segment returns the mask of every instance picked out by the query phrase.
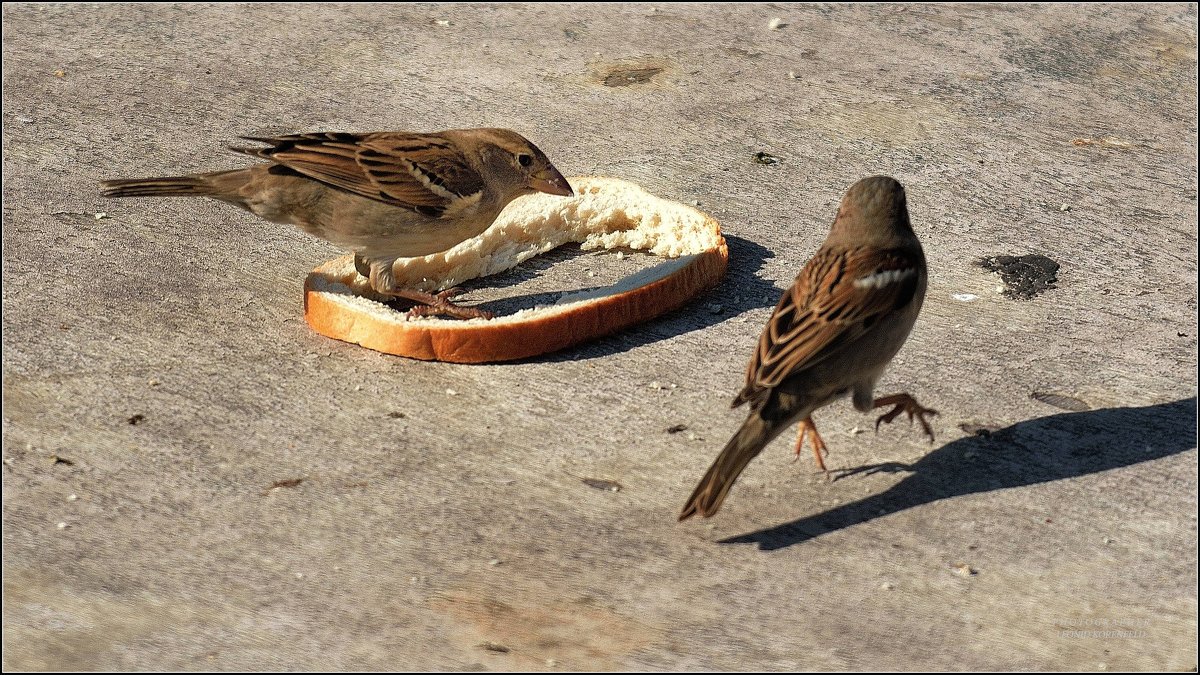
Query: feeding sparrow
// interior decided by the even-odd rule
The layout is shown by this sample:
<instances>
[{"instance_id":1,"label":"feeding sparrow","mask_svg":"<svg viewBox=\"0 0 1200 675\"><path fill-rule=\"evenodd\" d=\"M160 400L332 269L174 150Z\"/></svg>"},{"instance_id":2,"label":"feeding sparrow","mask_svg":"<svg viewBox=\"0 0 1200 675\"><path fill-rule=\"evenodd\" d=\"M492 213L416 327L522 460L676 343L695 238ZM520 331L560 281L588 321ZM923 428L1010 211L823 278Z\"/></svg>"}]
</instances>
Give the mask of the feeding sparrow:
<instances>
[{"instance_id":1,"label":"feeding sparrow","mask_svg":"<svg viewBox=\"0 0 1200 675\"><path fill-rule=\"evenodd\" d=\"M266 138L243 137L269 147L230 149L271 161L244 169L162 178L103 180L106 197L172 196L206 196L234 204L272 222L291 223L309 233L355 252L356 267L378 293L423 303L412 314L446 314L463 318L489 316L477 309L460 307L448 301L459 289L433 294L395 287L392 266L397 258L421 256L442 251L485 231L509 202L533 191L572 197L572 188L541 150L516 132L504 129L463 129L424 134L401 132L355 133L309 133Z\"/></svg>"},{"instance_id":2,"label":"feeding sparrow","mask_svg":"<svg viewBox=\"0 0 1200 675\"><path fill-rule=\"evenodd\" d=\"M937 413L922 407L907 393L873 399L874 386L911 331L923 302L927 280L926 264L921 244L911 228L903 186L891 177L877 176L857 181L845 194L827 239L782 297L763 332L749 364L746 385L733 401L733 408L749 402L750 416L721 452L685 505L679 520L698 514L708 518L716 513L739 474L766 445L795 422L801 422L795 451L799 456L805 436L810 436L819 469L825 470L822 453L826 449L810 416L815 410L851 393L854 407L864 413L890 404L896 407L875 422L890 422L902 412L917 418L932 440L934 434L923 416Z\"/></svg>"}]
</instances>

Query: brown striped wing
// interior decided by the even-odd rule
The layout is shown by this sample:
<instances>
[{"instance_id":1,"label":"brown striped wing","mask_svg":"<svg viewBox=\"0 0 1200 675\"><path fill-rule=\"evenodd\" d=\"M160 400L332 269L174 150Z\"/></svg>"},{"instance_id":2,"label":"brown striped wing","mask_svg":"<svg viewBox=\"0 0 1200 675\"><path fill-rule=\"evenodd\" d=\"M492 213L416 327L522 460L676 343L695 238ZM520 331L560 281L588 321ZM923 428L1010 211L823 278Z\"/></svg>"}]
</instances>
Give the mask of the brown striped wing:
<instances>
[{"instance_id":1,"label":"brown striped wing","mask_svg":"<svg viewBox=\"0 0 1200 675\"><path fill-rule=\"evenodd\" d=\"M772 389L789 377L799 373L836 353L841 345L851 342L867 331L878 318L903 307L912 299L918 284L921 261L903 250L879 250L863 247L839 250L822 249L805 267L790 288L785 292L763 332L748 366L746 385L734 400L735 407L747 401L758 405Z\"/></svg>"},{"instance_id":2,"label":"brown striped wing","mask_svg":"<svg viewBox=\"0 0 1200 675\"><path fill-rule=\"evenodd\" d=\"M330 132L247 139L266 143L272 147L254 149L234 148L235 150L273 161L314 179L368 198L432 215L440 215L454 200L481 191L484 187L483 179L470 166L454 144L437 134L418 134L399 132L359 134Z\"/></svg>"}]
</instances>

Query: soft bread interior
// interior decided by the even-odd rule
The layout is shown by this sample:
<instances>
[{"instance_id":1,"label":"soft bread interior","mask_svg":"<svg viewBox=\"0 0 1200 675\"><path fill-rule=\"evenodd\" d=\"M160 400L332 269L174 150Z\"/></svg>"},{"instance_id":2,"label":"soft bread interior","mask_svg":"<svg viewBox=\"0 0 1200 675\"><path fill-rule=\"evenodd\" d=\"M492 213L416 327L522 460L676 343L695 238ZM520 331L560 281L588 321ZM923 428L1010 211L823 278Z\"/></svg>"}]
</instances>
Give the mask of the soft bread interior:
<instances>
[{"instance_id":1,"label":"soft bread interior","mask_svg":"<svg viewBox=\"0 0 1200 675\"><path fill-rule=\"evenodd\" d=\"M668 276L686 266L698 255L718 248L725 244L716 221L701 211L679 203L655 197L631 182L604 177L576 177L568 179L576 194L568 198L542 194L529 195L512 202L485 233L444 252L396 261L392 271L399 286L431 291L449 288L471 279L503 272L533 257L567 243L578 242L583 250L626 248L641 250L670 260L630 276L610 286L562 296L553 306L523 310L489 320L490 325L523 320L530 312L569 311L571 305L637 288ZM307 282L309 291L340 295L340 301L356 304L361 310L389 314L389 320L473 324L484 320L458 321L424 317L412 319L374 300L380 297L371 290L367 281L355 271L352 256L344 256L319 267Z\"/></svg>"}]
</instances>

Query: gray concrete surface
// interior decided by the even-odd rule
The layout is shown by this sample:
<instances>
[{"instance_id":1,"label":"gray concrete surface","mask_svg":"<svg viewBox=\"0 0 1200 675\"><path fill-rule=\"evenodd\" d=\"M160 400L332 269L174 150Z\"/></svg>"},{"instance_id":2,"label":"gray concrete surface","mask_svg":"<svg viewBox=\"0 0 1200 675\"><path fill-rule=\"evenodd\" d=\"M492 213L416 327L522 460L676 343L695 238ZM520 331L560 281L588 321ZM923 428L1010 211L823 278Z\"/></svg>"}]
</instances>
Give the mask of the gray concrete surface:
<instances>
[{"instance_id":1,"label":"gray concrete surface","mask_svg":"<svg viewBox=\"0 0 1200 675\"><path fill-rule=\"evenodd\" d=\"M1196 667L1196 6L484 5L5 5L3 46L4 654L5 669L743 669L1192 669ZM302 277L337 250L214 201L100 199L98 179L237 166L243 159L224 150L238 135L317 130L436 129L487 124L525 131L569 175L617 175L715 214L731 239L731 271L722 286L687 310L570 352L512 365L454 366L386 356L314 335L301 318ZM678 508L744 413L727 409L770 306L823 238L842 190L874 172L901 178L933 271L925 310L881 390L906 390L940 411L933 446L905 424L857 435L874 421L841 403L818 414L836 468L877 467L826 485L782 438L752 464L715 520L676 524ZM1060 262L1057 287L1025 302L1002 297L999 278L972 265L979 256L1034 254ZM661 68L646 82L613 87L628 68ZM593 488L583 478L619 482L619 492ZM752 162L760 150L781 158L774 166ZM563 283L582 283L577 257Z\"/></svg>"}]
</instances>

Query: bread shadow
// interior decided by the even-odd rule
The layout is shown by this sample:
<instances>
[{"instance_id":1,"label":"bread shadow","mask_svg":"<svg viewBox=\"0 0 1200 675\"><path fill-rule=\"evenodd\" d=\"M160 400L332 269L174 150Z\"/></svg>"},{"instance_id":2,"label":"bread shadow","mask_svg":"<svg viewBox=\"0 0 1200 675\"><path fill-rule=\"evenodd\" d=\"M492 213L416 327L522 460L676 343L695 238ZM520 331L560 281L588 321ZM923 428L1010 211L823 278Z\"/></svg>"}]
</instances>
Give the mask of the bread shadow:
<instances>
[{"instance_id":1,"label":"bread shadow","mask_svg":"<svg viewBox=\"0 0 1200 675\"><path fill-rule=\"evenodd\" d=\"M714 325L753 309L774 306L784 290L756 276L764 261L774 256L768 249L743 238L725 235L729 253L730 265L724 277L716 286L688 301L684 306L652 319L582 344L549 354L518 360L511 363L572 361L603 357ZM580 257L603 257L614 251L583 251L578 244L565 244L502 273L465 282L459 286L468 294L482 292L486 295L498 290L533 281L553 267ZM471 302L469 296L461 304L492 312L498 316L508 315L521 310L552 305L565 293L576 293L606 288L605 284L587 287L529 293ZM398 311L405 311L413 305L405 300L386 303Z\"/></svg>"},{"instance_id":2,"label":"bread shadow","mask_svg":"<svg viewBox=\"0 0 1200 675\"><path fill-rule=\"evenodd\" d=\"M1196 448L1196 397L1173 402L1142 407L1114 408L1058 414L1021 422L984 436L972 436L948 443L913 464L889 463L859 467L840 472L839 481L853 475L881 472L906 472L911 474L884 492L824 512L765 529L720 540L719 544L756 543L760 550L775 550L805 542L822 535L939 500L1071 478L1159 459Z\"/></svg>"},{"instance_id":3,"label":"bread shadow","mask_svg":"<svg viewBox=\"0 0 1200 675\"><path fill-rule=\"evenodd\" d=\"M497 291L535 280L548 270L559 264L581 257L594 256L596 252L580 250L579 244L568 243L534 257L509 270L493 275L468 280L458 285L467 297L455 301L463 305L488 311L501 316L540 306L551 305L565 292L560 290L532 293L472 301L471 295L495 295ZM406 311L415 304L409 300L396 299L383 303L397 311ZM574 289L566 292L593 290L598 287Z\"/></svg>"},{"instance_id":4,"label":"bread shadow","mask_svg":"<svg viewBox=\"0 0 1200 675\"><path fill-rule=\"evenodd\" d=\"M606 336L550 354L525 359L518 362L537 362L550 363L601 358L718 324L751 310L775 305L783 291L772 282L756 276L765 261L774 254L761 245L740 237L724 234L729 251L729 266L725 275L716 286L690 300L683 306L648 321L631 326ZM751 349L752 344L747 343L747 350Z\"/></svg>"}]
</instances>

